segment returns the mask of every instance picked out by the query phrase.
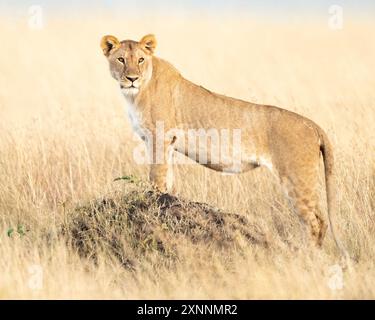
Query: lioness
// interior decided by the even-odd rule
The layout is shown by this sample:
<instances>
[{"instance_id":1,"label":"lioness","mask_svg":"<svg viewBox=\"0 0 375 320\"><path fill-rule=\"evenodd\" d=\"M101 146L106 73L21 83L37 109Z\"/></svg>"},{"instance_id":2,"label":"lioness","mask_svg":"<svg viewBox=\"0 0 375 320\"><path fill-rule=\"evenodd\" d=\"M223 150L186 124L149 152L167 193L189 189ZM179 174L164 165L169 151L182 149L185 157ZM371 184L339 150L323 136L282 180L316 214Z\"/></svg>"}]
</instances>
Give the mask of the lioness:
<instances>
[{"instance_id":1,"label":"lioness","mask_svg":"<svg viewBox=\"0 0 375 320\"><path fill-rule=\"evenodd\" d=\"M332 147L324 131L312 121L300 115L277 107L252 103L214 93L185 79L170 63L153 55L156 47L155 35L146 35L139 41L128 40L120 41L115 36L107 35L102 38L101 47L108 60L112 77L118 81L122 92L129 103L129 115L135 130L146 140L143 133L147 130L153 134L151 143L152 153L156 153L156 122L163 121L165 130L176 128L184 130L195 129L241 130L240 160L235 166L232 157L215 162L209 156L204 165L218 171L235 173L244 172L260 166L265 166L279 177L280 182L295 210L307 225L314 243L321 246L327 228L327 224L318 205L318 176L321 153L324 159L326 190L329 213L335 209L335 190L333 174L334 165ZM163 159L169 159L170 151L174 150L197 160L196 154L202 146L196 147L192 146L186 136L182 138L175 134L163 140ZM167 178L173 168L167 160L151 164L150 179L160 191L165 192L171 189L171 180ZM229 148L235 153L233 142L229 142ZM188 147L192 147L193 153L188 151ZM214 144L207 143L206 149Z\"/></svg>"}]
</instances>

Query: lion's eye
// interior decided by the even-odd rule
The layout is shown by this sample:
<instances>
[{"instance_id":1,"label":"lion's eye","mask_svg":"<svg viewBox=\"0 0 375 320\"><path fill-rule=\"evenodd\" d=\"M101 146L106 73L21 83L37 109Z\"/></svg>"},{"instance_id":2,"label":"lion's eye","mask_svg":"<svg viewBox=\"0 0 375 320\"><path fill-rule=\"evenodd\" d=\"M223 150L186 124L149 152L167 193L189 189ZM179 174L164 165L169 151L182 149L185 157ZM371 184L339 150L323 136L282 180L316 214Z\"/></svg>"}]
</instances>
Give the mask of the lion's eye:
<instances>
[{"instance_id":1,"label":"lion's eye","mask_svg":"<svg viewBox=\"0 0 375 320\"><path fill-rule=\"evenodd\" d=\"M139 57L138 63L140 64L144 62L144 58L142 56L140 59Z\"/></svg>"},{"instance_id":2,"label":"lion's eye","mask_svg":"<svg viewBox=\"0 0 375 320\"><path fill-rule=\"evenodd\" d=\"M117 59L120 63L124 64L125 60L124 62L124 58L120 57Z\"/></svg>"}]
</instances>

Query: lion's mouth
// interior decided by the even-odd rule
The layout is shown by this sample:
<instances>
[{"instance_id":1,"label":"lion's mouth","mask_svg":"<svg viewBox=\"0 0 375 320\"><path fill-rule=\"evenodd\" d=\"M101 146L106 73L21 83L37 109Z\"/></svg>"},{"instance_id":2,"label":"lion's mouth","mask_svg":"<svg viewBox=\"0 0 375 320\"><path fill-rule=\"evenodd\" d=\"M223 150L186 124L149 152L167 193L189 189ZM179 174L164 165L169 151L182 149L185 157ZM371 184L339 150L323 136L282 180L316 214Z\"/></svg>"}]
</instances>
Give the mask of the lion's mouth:
<instances>
[{"instance_id":1,"label":"lion's mouth","mask_svg":"<svg viewBox=\"0 0 375 320\"><path fill-rule=\"evenodd\" d=\"M120 88L123 89L140 89L137 87L133 85L135 84L131 84L130 86L125 86L122 84L120 84Z\"/></svg>"},{"instance_id":2,"label":"lion's mouth","mask_svg":"<svg viewBox=\"0 0 375 320\"><path fill-rule=\"evenodd\" d=\"M125 85L120 84L120 88L122 92L125 96L134 96L139 93L139 88L133 85L127 86L123 86Z\"/></svg>"}]
</instances>

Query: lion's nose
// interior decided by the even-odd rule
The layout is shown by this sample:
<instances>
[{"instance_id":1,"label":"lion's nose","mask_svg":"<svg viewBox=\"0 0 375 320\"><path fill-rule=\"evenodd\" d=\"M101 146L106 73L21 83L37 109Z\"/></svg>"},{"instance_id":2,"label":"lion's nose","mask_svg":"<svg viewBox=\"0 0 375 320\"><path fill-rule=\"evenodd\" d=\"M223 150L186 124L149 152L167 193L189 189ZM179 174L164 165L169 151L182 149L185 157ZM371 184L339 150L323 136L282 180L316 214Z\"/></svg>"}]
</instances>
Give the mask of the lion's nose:
<instances>
[{"instance_id":1,"label":"lion's nose","mask_svg":"<svg viewBox=\"0 0 375 320\"><path fill-rule=\"evenodd\" d=\"M137 76L126 76L127 79L132 82L136 81L138 78Z\"/></svg>"}]
</instances>

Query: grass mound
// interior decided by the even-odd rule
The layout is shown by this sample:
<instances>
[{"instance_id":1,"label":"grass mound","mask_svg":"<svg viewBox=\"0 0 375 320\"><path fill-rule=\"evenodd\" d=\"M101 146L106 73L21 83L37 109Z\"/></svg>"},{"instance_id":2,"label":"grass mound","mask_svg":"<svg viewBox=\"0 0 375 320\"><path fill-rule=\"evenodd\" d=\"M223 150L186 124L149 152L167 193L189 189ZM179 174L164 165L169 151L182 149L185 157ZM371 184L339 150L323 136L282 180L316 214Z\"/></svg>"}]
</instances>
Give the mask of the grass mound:
<instances>
[{"instance_id":1,"label":"grass mound","mask_svg":"<svg viewBox=\"0 0 375 320\"><path fill-rule=\"evenodd\" d=\"M136 185L125 193L117 193L107 198L93 201L88 204L75 209L64 228L64 233L68 235L72 244L82 256L95 259L99 252L110 252L124 267L133 268L138 260L146 255L159 255L173 259L178 258L178 247L188 243L194 246L194 250L198 250L210 248L224 250L239 248L242 244L268 246L265 236L256 225L250 224L246 218L237 214L223 212L218 209L203 203L193 202L170 195L160 193L149 187Z\"/></svg>"}]
</instances>

